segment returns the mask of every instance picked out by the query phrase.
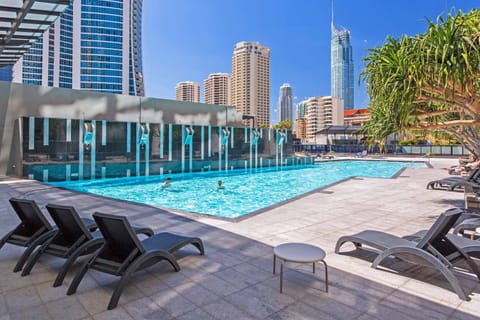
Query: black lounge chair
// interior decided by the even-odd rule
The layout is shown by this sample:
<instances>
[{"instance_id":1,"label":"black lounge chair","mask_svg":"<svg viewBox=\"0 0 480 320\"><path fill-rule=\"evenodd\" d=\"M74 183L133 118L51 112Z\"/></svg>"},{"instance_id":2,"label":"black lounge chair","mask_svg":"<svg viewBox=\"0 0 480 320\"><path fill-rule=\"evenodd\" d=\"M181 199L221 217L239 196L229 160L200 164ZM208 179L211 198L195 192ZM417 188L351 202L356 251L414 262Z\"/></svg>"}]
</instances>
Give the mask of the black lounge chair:
<instances>
[{"instance_id":1,"label":"black lounge chair","mask_svg":"<svg viewBox=\"0 0 480 320\"><path fill-rule=\"evenodd\" d=\"M98 231L92 232L85 226L76 210L71 206L48 204L46 207L57 226L55 234L41 245L30 257L27 261L21 275L24 276L30 274L31 270L42 254L47 254L66 259L55 280L53 286L56 287L61 285L68 271L78 257L91 254L97 250L104 242L102 234ZM135 228L134 231L138 234L140 233L149 236L153 236L153 231L149 228Z\"/></svg>"},{"instance_id":2,"label":"black lounge chair","mask_svg":"<svg viewBox=\"0 0 480 320\"><path fill-rule=\"evenodd\" d=\"M341 237L337 242L334 252L339 253L341 246L347 242L353 242L357 248L366 245L377 249L381 251L372 264L372 268L376 268L385 259L390 256L395 256L409 262L422 265L433 267L442 273L461 300L470 300L461 287L457 278L452 271L457 261L465 261L479 280L480 278L480 271L475 263L462 249L457 246L447 237L447 233L461 215L463 210L454 208L442 213L432 226L418 242L395 236L384 232L367 230L354 235Z\"/></svg>"},{"instance_id":3,"label":"black lounge chair","mask_svg":"<svg viewBox=\"0 0 480 320\"><path fill-rule=\"evenodd\" d=\"M53 236L57 232L53 226L48 221L36 203L32 200L12 198L9 201L21 221L20 224L4 236L0 241L0 247L1 249L6 242L14 245L26 247L26 249L18 260L13 271L16 272L22 270L23 266L35 248L43 243ZM83 222L89 227L95 226L94 220L88 219L83 219Z\"/></svg>"},{"instance_id":4,"label":"black lounge chair","mask_svg":"<svg viewBox=\"0 0 480 320\"><path fill-rule=\"evenodd\" d=\"M474 188L480 188L480 168L476 168L470 172L469 177L449 177L437 180L430 181L427 185L427 189L441 190L454 191L463 191L465 187Z\"/></svg>"},{"instance_id":5,"label":"black lounge chair","mask_svg":"<svg viewBox=\"0 0 480 320\"><path fill-rule=\"evenodd\" d=\"M165 260L169 262L175 271L179 271L180 267L177 262L173 254L181 248L189 244L194 245L199 251L202 256L204 253L204 247L201 239L182 236L170 233L160 233L152 236L142 241L139 240L129 223L126 217L110 215L96 212L93 216L99 228L105 239L105 243L89 260L84 263L72 282L67 292L67 296L75 293L82 279L89 268L117 276L121 277L113 293L108 306L108 310L115 308L125 286L135 271L148 267L160 261Z\"/></svg>"}]
</instances>

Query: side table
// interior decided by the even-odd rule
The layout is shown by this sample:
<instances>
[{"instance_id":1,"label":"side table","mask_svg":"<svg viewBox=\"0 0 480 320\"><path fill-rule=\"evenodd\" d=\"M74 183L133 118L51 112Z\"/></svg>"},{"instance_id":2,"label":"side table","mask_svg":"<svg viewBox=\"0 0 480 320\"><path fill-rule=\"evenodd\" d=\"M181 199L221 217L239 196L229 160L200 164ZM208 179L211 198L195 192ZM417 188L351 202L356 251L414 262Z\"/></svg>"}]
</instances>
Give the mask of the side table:
<instances>
[{"instance_id":1,"label":"side table","mask_svg":"<svg viewBox=\"0 0 480 320\"><path fill-rule=\"evenodd\" d=\"M313 273L315 273L315 264L320 261L324 264L325 274L325 291L328 292L328 269L327 264L324 260L326 254L324 250L318 247L311 245L303 243L286 243L278 246L273 249L274 254L273 261L273 274L276 274L276 262L277 258L280 259L280 293L284 292L283 291L283 281L284 263L288 262L305 263L312 263Z\"/></svg>"}]
</instances>

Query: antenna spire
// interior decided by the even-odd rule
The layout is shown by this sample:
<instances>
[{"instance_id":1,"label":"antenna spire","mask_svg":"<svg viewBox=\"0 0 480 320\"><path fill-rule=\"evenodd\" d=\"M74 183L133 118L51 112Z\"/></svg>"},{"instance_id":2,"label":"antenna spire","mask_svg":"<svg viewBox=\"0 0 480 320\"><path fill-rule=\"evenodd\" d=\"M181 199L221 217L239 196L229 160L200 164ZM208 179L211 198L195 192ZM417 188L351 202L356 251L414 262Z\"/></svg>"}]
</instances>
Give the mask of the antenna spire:
<instances>
[{"instance_id":1,"label":"antenna spire","mask_svg":"<svg viewBox=\"0 0 480 320\"><path fill-rule=\"evenodd\" d=\"M333 32L335 28L334 25L334 0L332 0L331 3L331 26L332 32Z\"/></svg>"}]
</instances>

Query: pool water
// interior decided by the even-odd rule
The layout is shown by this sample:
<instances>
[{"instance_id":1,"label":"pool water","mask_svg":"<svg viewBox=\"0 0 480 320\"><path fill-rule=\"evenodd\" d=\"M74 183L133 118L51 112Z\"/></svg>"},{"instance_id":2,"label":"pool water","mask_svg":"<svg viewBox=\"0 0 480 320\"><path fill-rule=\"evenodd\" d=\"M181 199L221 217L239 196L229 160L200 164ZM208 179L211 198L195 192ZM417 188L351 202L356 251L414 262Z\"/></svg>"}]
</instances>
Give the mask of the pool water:
<instances>
[{"instance_id":1,"label":"pool water","mask_svg":"<svg viewBox=\"0 0 480 320\"><path fill-rule=\"evenodd\" d=\"M54 182L50 184L66 188L113 198L220 217L229 218L236 218L273 205L300 195L353 176L381 178L391 178L401 169L407 167L426 167L423 162L363 161L330 161L312 165L285 167L279 170L271 168L249 170L241 169L224 172L209 172L181 174L171 174L158 176L118 178L112 179ZM173 179L168 187L162 188L163 183L167 176ZM222 180L223 186L222 190L217 188L217 180Z\"/></svg>"}]
</instances>

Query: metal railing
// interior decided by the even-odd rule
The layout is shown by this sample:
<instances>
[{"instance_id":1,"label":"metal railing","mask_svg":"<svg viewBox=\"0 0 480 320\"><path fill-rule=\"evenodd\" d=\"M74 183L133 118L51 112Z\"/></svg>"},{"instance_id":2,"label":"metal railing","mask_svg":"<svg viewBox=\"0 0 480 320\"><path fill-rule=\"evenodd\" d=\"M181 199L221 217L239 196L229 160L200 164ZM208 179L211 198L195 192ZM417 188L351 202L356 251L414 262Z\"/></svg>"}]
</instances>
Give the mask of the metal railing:
<instances>
[{"instance_id":1,"label":"metal railing","mask_svg":"<svg viewBox=\"0 0 480 320\"><path fill-rule=\"evenodd\" d=\"M433 156L468 156L469 152L461 145L388 145L382 151L378 145L372 147L362 144L338 144L334 145L294 144L292 147L294 152L304 152L320 154L332 151L336 153L358 153L366 150L370 153L400 154L405 155L424 155L429 154Z\"/></svg>"}]
</instances>

